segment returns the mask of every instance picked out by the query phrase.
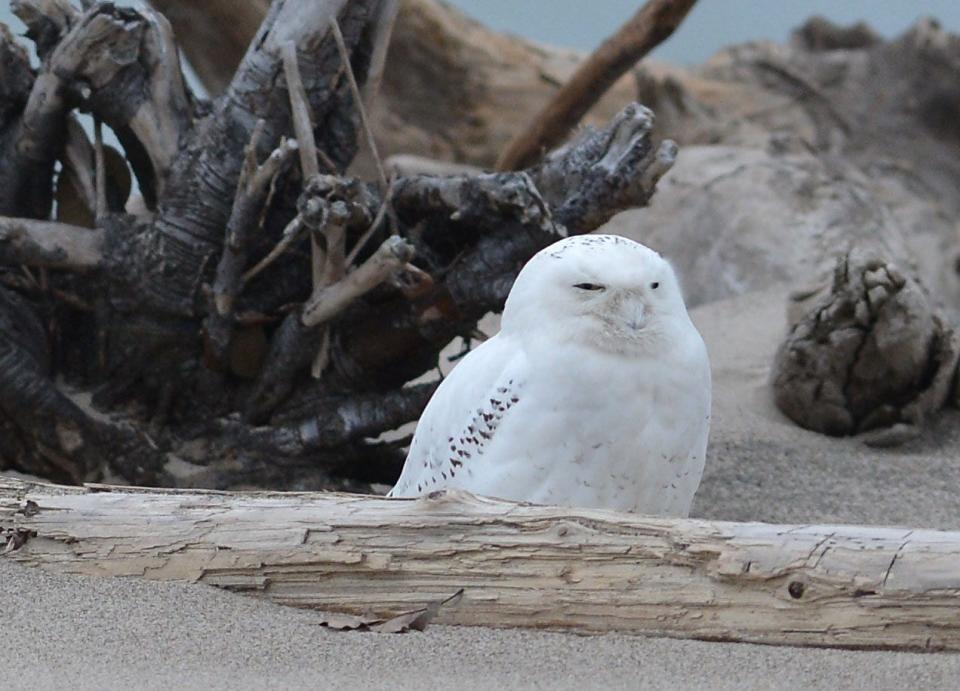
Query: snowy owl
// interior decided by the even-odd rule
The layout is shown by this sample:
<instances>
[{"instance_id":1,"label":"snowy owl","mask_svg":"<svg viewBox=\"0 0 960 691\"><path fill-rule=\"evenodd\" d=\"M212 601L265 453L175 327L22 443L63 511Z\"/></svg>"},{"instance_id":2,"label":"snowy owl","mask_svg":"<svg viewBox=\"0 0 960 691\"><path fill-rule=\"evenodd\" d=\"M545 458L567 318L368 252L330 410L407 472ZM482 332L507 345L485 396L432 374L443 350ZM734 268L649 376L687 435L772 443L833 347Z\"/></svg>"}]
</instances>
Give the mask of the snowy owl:
<instances>
[{"instance_id":1,"label":"snowy owl","mask_svg":"<svg viewBox=\"0 0 960 691\"><path fill-rule=\"evenodd\" d=\"M400 478L389 496L410 498L444 488L459 488L477 494L518 501L633 511L654 515L687 516L703 470L710 418L711 374L705 343L688 316L676 276L669 264L650 248L619 236L592 235L566 238L540 251L521 271L505 304L500 332L469 353L441 383L421 417Z\"/></svg>"}]
</instances>

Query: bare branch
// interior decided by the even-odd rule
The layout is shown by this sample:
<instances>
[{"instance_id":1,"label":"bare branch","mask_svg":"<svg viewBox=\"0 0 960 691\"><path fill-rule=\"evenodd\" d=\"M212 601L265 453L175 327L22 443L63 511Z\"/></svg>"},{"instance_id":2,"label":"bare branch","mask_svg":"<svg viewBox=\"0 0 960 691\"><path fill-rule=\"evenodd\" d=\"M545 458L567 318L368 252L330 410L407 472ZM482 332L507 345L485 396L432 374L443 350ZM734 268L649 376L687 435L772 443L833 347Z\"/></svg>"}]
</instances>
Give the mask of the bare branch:
<instances>
[{"instance_id":1,"label":"bare branch","mask_svg":"<svg viewBox=\"0 0 960 691\"><path fill-rule=\"evenodd\" d=\"M339 24L335 16L330 18L330 25L343 65L348 77L351 89L368 145L376 165L382 190L386 190L388 184L382 161L379 154L370 126L363 99L350 60Z\"/></svg>"},{"instance_id":2,"label":"bare branch","mask_svg":"<svg viewBox=\"0 0 960 691\"><path fill-rule=\"evenodd\" d=\"M417 419L438 384L432 382L402 388L385 393L339 396L311 402L308 414L267 427L253 427L225 422L224 426L232 429L232 436L238 444L261 449L274 455L293 456L304 454L319 449L334 449L344 444L367 437L375 437L385 430L393 429Z\"/></svg>"},{"instance_id":3,"label":"bare branch","mask_svg":"<svg viewBox=\"0 0 960 691\"><path fill-rule=\"evenodd\" d=\"M38 55L43 61L59 41L62 36L79 17L80 13L70 0L11 0L10 5L12 13L20 19L27 27L27 36L36 43Z\"/></svg>"},{"instance_id":4,"label":"bare branch","mask_svg":"<svg viewBox=\"0 0 960 691\"><path fill-rule=\"evenodd\" d=\"M27 53L4 25L0 31L0 50L3 58L2 91L3 101L1 126L8 133L4 136L0 159L4 164L0 173L0 214L42 218L48 218L52 204L53 192L53 166L65 140L67 109L61 81L45 69L35 77Z\"/></svg>"},{"instance_id":5,"label":"bare branch","mask_svg":"<svg viewBox=\"0 0 960 691\"><path fill-rule=\"evenodd\" d=\"M103 259L104 232L60 223L18 218L0 217L0 262L81 271L98 268Z\"/></svg>"},{"instance_id":6,"label":"bare branch","mask_svg":"<svg viewBox=\"0 0 960 691\"><path fill-rule=\"evenodd\" d=\"M391 236L382 244L378 250L359 267L341 280L315 293L304 306L301 318L303 325L312 328L329 321L340 313L356 299L389 279L395 272L403 268L414 256L414 247L398 236Z\"/></svg>"},{"instance_id":7,"label":"bare branch","mask_svg":"<svg viewBox=\"0 0 960 691\"><path fill-rule=\"evenodd\" d=\"M198 304L192 292L209 256L219 257L232 200L243 163L242 152L258 119L266 120L268 139L274 141L292 128L289 95L283 87L283 46L292 40L298 48L300 73L314 120L318 159L324 151L338 170L344 170L356 152L358 127L346 81L334 78L340 71L340 60L330 35L329 18L338 15L355 67L361 64L366 71L374 46L369 43L371 29L381 20L382 1L348 2L344 0L287 0L273 4L223 97L218 99L212 112L194 128L185 145L154 223L147 232L149 245L159 254L174 253L178 259L176 270L148 262L142 270L144 299L168 313L194 317ZM357 79L363 82L366 76L358 68Z\"/></svg>"},{"instance_id":8,"label":"bare branch","mask_svg":"<svg viewBox=\"0 0 960 691\"><path fill-rule=\"evenodd\" d=\"M395 191L395 186L396 178L392 177L387 187L386 193L375 218L371 223L369 227L357 241L345 259L345 264L348 266L353 265L357 257L383 221L387 214Z\"/></svg>"},{"instance_id":9,"label":"bare branch","mask_svg":"<svg viewBox=\"0 0 960 691\"><path fill-rule=\"evenodd\" d=\"M96 118L94 128L95 177L96 181L96 199L94 216L96 221L101 221L106 215L108 209L107 204L107 180L102 129L102 124L99 118Z\"/></svg>"},{"instance_id":10,"label":"bare branch","mask_svg":"<svg viewBox=\"0 0 960 691\"><path fill-rule=\"evenodd\" d=\"M19 148L36 160L46 157L59 140L49 134L51 130L60 131L68 108L67 101L82 101L87 108L115 130L128 152L145 194L151 198L161 190L174 157L180 150L180 136L190 122L190 109L169 24L157 13L147 10L142 13L108 3L98 3L80 16L69 18L63 16L63 2L34 2L21 6L35 29L39 50L50 50L23 119L24 130Z\"/></svg>"},{"instance_id":11,"label":"bare branch","mask_svg":"<svg viewBox=\"0 0 960 691\"><path fill-rule=\"evenodd\" d=\"M212 310L205 322L208 343L217 357L221 357L229 343L233 325L233 313L236 299L243 285L243 270L247 261L247 248L253 232L259 227L265 204L272 182L298 149L297 140L281 140L280 144L261 165L257 161L257 152L266 124L261 120L256 127L246 151L246 159L239 181L230 218L227 225L224 247L217 269L212 291Z\"/></svg>"},{"instance_id":12,"label":"bare branch","mask_svg":"<svg viewBox=\"0 0 960 691\"><path fill-rule=\"evenodd\" d=\"M282 48L282 58L287 86L289 93L290 105L295 135L300 143L300 158L302 178L307 181L319 174L318 154L314 134L314 125L306 92L299 69L296 44L289 40ZM312 233L310 237L311 245L311 261L314 289L321 285L324 261L324 251L316 235Z\"/></svg>"},{"instance_id":13,"label":"bare branch","mask_svg":"<svg viewBox=\"0 0 960 691\"><path fill-rule=\"evenodd\" d=\"M243 281L247 283L267 268L275 261L294 243L302 237L303 233L307 228L303 221L302 216L298 214L295 218L291 220L282 233L281 239L268 254L250 269L243 274Z\"/></svg>"},{"instance_id":14,"label":"bare branch","mask_svg":"<svg viewBox=\"0 0 960 691\"><path fill-rule=\"evenodd\" d=\"M382 0L382 10L378 20L371 34L371 41L373 45L373 52L370 59L366 80L362 88L363 96L363 103L368 113L380 87L386 65L386 60L396 19L400 4L400 0Z\"/></svg>"},{"instance_id":15,"label":"bare branch","mask_svg":"<svg viewBox=\"0 0 960 691\"><path fill-rule=\"evenodd\" d=\"M304 181L320 173L319 168L317 149L314 134L314 125L306 92L299 69L296 44L291 41L284 44L282 51L282 57L284 70L289 96L295 136L300 144L300 162Z\"/></svg>"},{"instance_id":16,"label":"bare branch","mask_svg":"<svg viewBox=\"0 0 960 691\"><path fill-rule=\"evenodd\" d=\"M576 139L549 154L542 163L529 171L539 190L550 207L555 220L567 227L571 234L590 232L604 223L617 213L626 209L645 205L652 195L659 180L673 165L677 151L676 143L666 139L656 148L651 137L655 115L648 109L635 103L627 106L602 130L587 129Z\"/></svg>"},{"instance_id":17,"label":"bare branch","mask_svg":"<svg viewBox=\"0 0 960 691\"><path fill-rule=\"evenodd\" d=\"M649 0L637 13L587 59L534 120L529 128L515 136L497 161L497 170L514 170L534 165L545 152L560 143L588 110L607 90L613 83L651 50L669 37L676 29L697 0Z\"/></svg>"},{"instance_id":18,"label":"bare branch","mask_svg":"<svg viewBox=\"0 0 960 691\"><path fill-rule=\"evenodd\" d=\"M181 146L181 135L187 130L190 120L189 99L180 66L179 54L169 22L159 13L143 9L142 14L148 24L141 48L141 60L148 67L147 82L149 97L142 101L131 119L125 123L149 155L159 197L164 187L166 179ZM114 129L120 129L115 122Z\"/></svg>"}]
</instances>

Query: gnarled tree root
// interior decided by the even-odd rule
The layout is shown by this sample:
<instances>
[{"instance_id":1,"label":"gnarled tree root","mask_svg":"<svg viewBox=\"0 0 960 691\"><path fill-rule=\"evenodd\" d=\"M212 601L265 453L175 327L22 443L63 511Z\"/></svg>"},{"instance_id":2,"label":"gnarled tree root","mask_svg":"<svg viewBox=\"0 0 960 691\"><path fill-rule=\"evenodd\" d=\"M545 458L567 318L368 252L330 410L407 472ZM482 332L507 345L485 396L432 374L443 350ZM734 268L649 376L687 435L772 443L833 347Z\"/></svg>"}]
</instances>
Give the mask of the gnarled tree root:
<instances>
[{"instance_id":1,"label":"gnarled tree root","mask_svg":"<svg viewBox=\"0 0 960 691\"><path fill-rule=\"evenodd\" d=\"M773 380L776 405L788 416L805 428L833 435L868 434L866 442L889 445L910 437L930 414L947 405L953 390L960 351L960 336L945 322L919 284L899 270L893 263L873 253L854 249L838 258L831 285L795 322L775 358Z\"/></svg>"}]
</instances>

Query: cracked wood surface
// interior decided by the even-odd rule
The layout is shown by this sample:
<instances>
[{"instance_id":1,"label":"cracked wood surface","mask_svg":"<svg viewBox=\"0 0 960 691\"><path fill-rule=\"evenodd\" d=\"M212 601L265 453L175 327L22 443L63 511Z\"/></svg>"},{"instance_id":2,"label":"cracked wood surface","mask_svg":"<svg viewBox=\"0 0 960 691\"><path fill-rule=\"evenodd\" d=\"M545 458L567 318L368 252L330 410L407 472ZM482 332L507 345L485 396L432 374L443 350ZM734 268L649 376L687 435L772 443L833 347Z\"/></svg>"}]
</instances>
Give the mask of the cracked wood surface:
<instances>
[{"instance_id":1,"label":"cracked wood surface","mask_svg":"<svg viewBox=\"0 0 960 691\"><path fill-rule=\"evenodd\" d=\"M91 486L87 488L60 487L0 478L0 528L7 544L6 556L20 562L69 573L193 581L264 597L285 605L388 615L465 587L464 601L438 618L448 624L565 629L583 632L623 631L677 637L798 645L960 651L960 533L883 527L767 524L662 519L594 510L512 504L453 491L413 500L342 494L187 491Z\"/></svg>"}]
</instances>

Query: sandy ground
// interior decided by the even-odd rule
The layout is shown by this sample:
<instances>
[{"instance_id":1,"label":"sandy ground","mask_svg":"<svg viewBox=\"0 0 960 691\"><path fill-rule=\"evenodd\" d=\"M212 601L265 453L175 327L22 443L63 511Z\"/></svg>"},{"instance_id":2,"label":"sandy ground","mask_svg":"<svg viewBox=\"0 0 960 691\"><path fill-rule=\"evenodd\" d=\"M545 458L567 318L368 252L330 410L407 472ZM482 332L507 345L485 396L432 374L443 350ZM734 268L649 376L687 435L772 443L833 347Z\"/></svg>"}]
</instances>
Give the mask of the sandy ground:
<instances>
[{"instance_id":1,"label":"sandy ground","mask_svg":"<svg viewBox=\"0 0 960 691\"><path fill-rule=\"evenodd\" d=\"M786 330L787 290L773 290L698 307L691 313L709 348L713 373L713 421L705 475L693 507L693 516L739 521L754 520L782 523L862 523L960 530L960 413L949 410L936 419L920 439L895 449L872 449L856 439L829 438L797 427L775 409L768 381L773 356Z\"/></svg>"},{"instance_id":2,"label":"sandy ground","mask_svg":"<svg viewBox=\"0 0 960 691\"><path fill-rule=\"evenodd\" d=\"M960 656L799 649L608 636L587 636L431 626L425 633L400 635L332 632L316 627L316 615L198 586L62 576L42 573L0 560L4 618L0 651L0 687L7 689L334 689L537 689L541 688L680 689L862 688L866 689L955 688L960 674Z\"/></svg>"},{"instance_id":3,"label":"sandy ground","mask_svg":"<svg viewBox=\"0 0 960 691\"><path fill-rule=\"evenodd\" d=\"M0 632L0 687L14 689L187 689L338 688L481 689L485 688L830 689L956 688L960 673L960 655L799 649L613 636L582 637L568 634L434 627L423 633L398 636L331 632L317 626L317 615L196 586L63 576L39 572L0 560L0 594L3 610ZM693 314L709 345L714 371L714 428L706 474L695 504L694 515L735 520L896 524L960 529L960 414L947 414L919 441L893 452L869 449L856 440L833 440L799 430L779 415L770 403L766 382L772 354L783 331L785 292L776 290L698 308Z\"/></svg>"}]
</instances>

